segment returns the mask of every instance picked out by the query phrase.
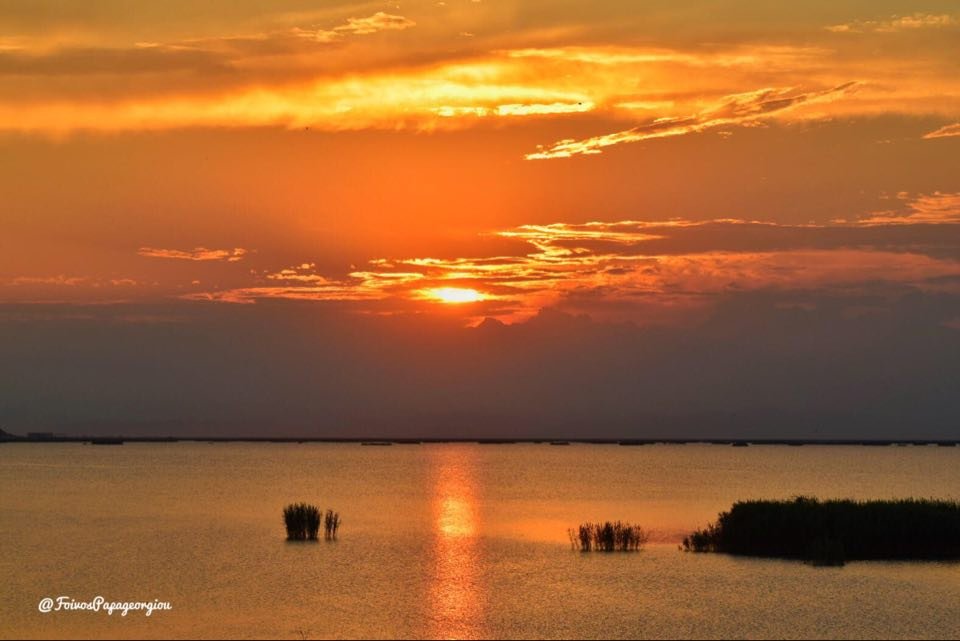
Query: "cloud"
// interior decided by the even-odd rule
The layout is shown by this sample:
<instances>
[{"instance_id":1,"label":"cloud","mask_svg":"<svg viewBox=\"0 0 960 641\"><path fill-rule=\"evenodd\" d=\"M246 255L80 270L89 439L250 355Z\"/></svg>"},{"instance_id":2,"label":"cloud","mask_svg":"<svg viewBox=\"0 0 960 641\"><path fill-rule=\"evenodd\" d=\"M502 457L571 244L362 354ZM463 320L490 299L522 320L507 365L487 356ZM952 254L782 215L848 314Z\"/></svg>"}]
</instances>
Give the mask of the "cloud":
<instances>
[{"instance_id":1,"label":"cloud","mask_svg":"<svg viewBox=\"0 0 960 641\"><path fill-rule=\"evenodd\" d=\"M829 89L813 92L796 93L792 88L769 88L727 96L719 103L698 114L682 118L662 117L624 131L579 140L565 139L547 147L539 146L538 151L525 155L526 160L566 158L576 155L587 155L600 154L604 148L616 145L701 132L721 126L737 125L744 126L754 124L800 105L839 99L853 91L858 83L848 82Z\"/></svg>"},{"instance_id":2,"label":"cloud","mask_svg":"<svg viewBox=\"0 0 960 641\"><path fill-rule=\"evenodd\" d=\"M602 67L617 67L662 64L680 65L695 68L756 68L788 70L809 66L831 53L829 49L807 46L750 44L746 45L735 45L724 48L686 50L658 47L576 46L562 47L515 49L501 52L510 58L525 59L538 59L587 64Z\"/></svg>"},{"instance_id":3,"label":"cloud","mask_svg":"<svg viewBox=\"0 0 960 641\"><path fill-rule=\"evenodd\" d=\"M568 46L487 50L480 41L470 51L438 47L432 39L419 54L374 43L354 33L378 27L397 28L406 20L396 17L356 20L322 31L341 35L318 42L316 29L299 27L253 34L150 43L124 49L26 47L7 53L6 70L22 90L5 94L0 104L0 129L60 136L79 131L147 131L197 127L278 127L332 131L368 129L459 130L500 118L521 122L521 118L585 120L586 114L612 128L624 123L624 130L587 141L563 140L528 156L534 158L599 151L606 146L776 118L786 120L890 114L957 116L960 87L950 66L922 56L863 60L853 53L806 46L736 44L682 47ZM836 87L835 93L799 91L790 87ZM838 84L841 78L859 78L856 87ZM656 117L634 128L639 113ZM80 81L84 75L97 75L97 82ZM816 104L816 109L798 109L800 103Z\"/></svg>"},{"instance_id":4,"label":"cloud","mask_svg":"<svg viewBox=\"0 0 960 641\"><path fill-rule=\"evenodd\" d=\"M927 50L881 57L841 43L831 48L819 47L815 38L781 42L690 44L665 38L660 46L627 46L610 37L604 44L572 46L564 34L531 38L481 36L464 43L454 29L441 33L434 22L425 22L415 48L367 37L373 33L412 28L414 20L381 11L365 17L333 18L329 11L320 16L294 15L297 21L269 22L263 32L214 34L191 39L144 42L131 46L90 46L98 40L16 38L17 48L0 51L0 71L18 90L0 87L0 129L60 136L79 131L133 131L199 127L278 127L336 131L367 129L449 130L471 127L496 118L576 119L579 125L588 113L616 133L597 137L590 149L639 139L680 135L723 125L721 113L710 114L732 96L752 96L756 87L831 87L846 78L858 78L857 93L844 92L844 100L809 97L817 110L780 108L772 95L770 105L782 119L891 114L957 116L960 87L948 57ZM573 139L547 147L542 153L590 153ZM658 117L630 130L639 113Z\"/></svg>"},{"instance_id":5,"label":"cloud","mask_svg":"<svg viewBox=\"0 0 960 641\"><path fill-rule=\"evenodd\" d=\"M92 303L116 302L116 296L121 293L125 297L142 293L138 288L146 284L134 278L84 275L55 274L57 275L24 275L7 278L0 277L0 303L15 303L46 305L65 301Z\"/></svg>"},{"instance_id":6,"label":"cloud","mask_svg":"<svg viewBox=\"0 0 960 641\"><path fill-rule=\"evenodd\" d=\"M475 319L491 316L510 321L525 319L544 307L580 305L586 313L613 307L627 317L682 319L683 315L707 310L728 295L753 291L815 291L822 294L863 290L881 284L934 291L951 287L944 279L960 279L960 225L929 233L929 225L911 226L875 221L846 224L793 226L754 221L728 220L701 221L671 220L539 224L501 230L494 235L527 243L530 253L456 258L422 257L372 260L366 269L356 270L339 279L318 274L313 262L260 275L263 282L254 286L189 294L188 299L243 303L279 298L322 301L355 301L384 313L430 309L421 292L454 287L478 292L477 300L464 310ZM949 210L952 200L941 193L912 200L909 205L929 220L935 211Z\"/></svg>"},{"instance_id":7,"label":"cloud","mask_svg":"<svg viewBox=\"0 0 960 641\"><path fill-rule=\"evenodd\" d=\"M593 109L596 103L568 79L530 81L525 71L486 62L466 62L426 68L321 78L308 83L279 87L264 86L221 95L188 95L116 102L44 102L25 109L12 104L0 104L0 129L60 133L78 131L130 131L212 126L223 127L278 126L292 128L313 127L329 131L375 128L401 129L461 128L473 124L478 116L509 117L578 113Z\"/></svg>"},{"instance_id":8,"label":"cloud","mask_svg":"<svg viewBox=\"0 0 960 641\"><path fill-rule=\"evenodd\" d=\"M960 123L954 123L956 124L947 125L936 130L928 133L923 136L924 139L931 139L951 137L955 137L960 136Z\"/></svg>"},{"instance_id":9,"label":"cloud","mask_svg":"<svg viewBox=\"0 0 960 641\"><path fill-rule=\"evenodd\" d=\"M54 276L19 276L8 280L6 284L14 286L46 285L71 287L81 285L86 283L90 280L86 277L72 276L68 276L61 274Z\"/></svg>"},{"instance_id":10,"label":"cloud","mask_svg":"<svg viewBox=\"0 0 960 641\"><path fill-rule=\"evenodd\" d=\"M909 16L895 17L885 20L858 21L828 26L826 30L836 33L892 33L935 28L952 27L960 25L960 18L954 15L944 14L934 14L916 13Z\"/></svg>"},{"instance_id":11,"label":"cloud","mask_svg":"<svg viewBox=\"0 0 960 641\"><path fill-rule=\"evenodd\" d=\"M434 113L445 118L453 118L465 116L490 117L546 115L557 114L582 113L592 111L596 106L593 102L587 101L579 102L555 102L547 104L530 103L526 104L519 103L498 105L490 107L463 106L459 107L453 106L444 106L433 108Z\"/></svg>"},{"instance_id":12,"label":"cloud","mask_svg":"<svg viewBox=\"0 0 960 641\"><path fill-rule=\"evenodd\" d=\"M294 27L266 32L204 37L165 42L138 42L131 46L102 46L87 44L62 44L52 48L45 44L32 47L26 42L15 47L0 47L0 76L31 77L102 75L131 77L146 74L174 74L188 72L211 79L249 78L248 72L266 60L277 57L286 58L291 66L298 66L300 57L330 50L331 45L344 43L350 37L371 35L383 31L397 31L413 27L416 23L404 17L379 12L364 18L350 18L345 23L330 29Z\"/></svg>"},{"instance_id":13,"label":"cloud","mask_svg":"<svg viewBox=\"0 0 960 641\"><path fill-rule=\"evenodd\" d=\"M140 256L156 258L197 261L216 261L237 262L243 259L249 251L243 248L225 249L211 249L199 247L190 250L163 249L147 247L142 247L137 251Z\"/></svg>"},{"instance_id":14,"label":"cloud","mask_svg":"<svg viewBox=\"0 0 960 641\"><path fill-rule=\"evenodd\" d=\"M0 76L71 76L101 74L118 75L128 75L188 71L211 74L221 73L229 68L229 62L215 52L178 47L156 45L124 48L72 47L45 53L34 53L26 51L0 51Z\"/></svg>"},{"instance_id":15,"label":"cloud","mask_svg":"<svg viewBox=\"0 0 960 641\"><path fill-rule=\"evenodd\" d=\"M369 35L384 31L402 31L416 26L416 22L402 16L388 14L382 11L363 18L349 18L346 23L330 29L321 29L312 33L304 31L304 35L312 37L319 42L329 42L337 40L344 36L351 35Z\"/></svg>"},{"instance_id":16,"label":"cloud","mask_svg":"<svg viewBox=\"0 0 960 641\"><path fill-rule=\"evenodd\" d=\"M288 282L295 282L319 284L325 284L329 282L327 279L313 272L316 264L310 263L304 263L304 264L283 269L279 271L267 273L265 278L269 280Z\"/></svg>"},{"instance_id":17,"label":"cloud","mask_svg":"<svg viewBox=\"0 0 960 641\"><path fill-rule=\"evenodd\" d=\"M383 297L371 292L366 291L361 287L355 287L349 284L330 283L319 286L267 286L238 288L216 291L191 293L181 296L185 300L219 302L239 304L251 304L258 300L275 299L311 301L363 301L376 300Z\"/></svg>"},{"instance_id":18,"label":"cloud","mask_svg":"<svg viewBox=\"0 0 960 641\"><path fill-rule=\"evenodd\" d=\"M897 198L901 203L901 207L872 213L858 222L864 225L948 225L960 224L960 193L947 193L936 192L930 194L913 197L905 193L898 194Z\"/></svg>"}]
</instances>

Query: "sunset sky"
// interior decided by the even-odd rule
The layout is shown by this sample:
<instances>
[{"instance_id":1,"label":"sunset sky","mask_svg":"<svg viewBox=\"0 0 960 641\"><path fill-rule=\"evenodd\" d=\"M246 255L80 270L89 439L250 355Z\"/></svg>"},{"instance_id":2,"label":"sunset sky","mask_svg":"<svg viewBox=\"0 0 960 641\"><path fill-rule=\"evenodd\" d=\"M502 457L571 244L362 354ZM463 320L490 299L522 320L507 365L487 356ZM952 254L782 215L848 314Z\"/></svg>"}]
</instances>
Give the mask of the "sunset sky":
<instances>
[{"instance_id":1,"label":"sunset sky","mask_svg":"<svg viewBox=\"0 0 960 641\"><path fill-rule=\"evenodd\" d=\"M207 430L300 433L567 433L656 434L734 432L816 434L949 434L960 418L960 9L955 1L640 1L440 0L400 2L196 0L4 0L0 13L0 427L113 432Z\"/></svg>"}]
</instances>

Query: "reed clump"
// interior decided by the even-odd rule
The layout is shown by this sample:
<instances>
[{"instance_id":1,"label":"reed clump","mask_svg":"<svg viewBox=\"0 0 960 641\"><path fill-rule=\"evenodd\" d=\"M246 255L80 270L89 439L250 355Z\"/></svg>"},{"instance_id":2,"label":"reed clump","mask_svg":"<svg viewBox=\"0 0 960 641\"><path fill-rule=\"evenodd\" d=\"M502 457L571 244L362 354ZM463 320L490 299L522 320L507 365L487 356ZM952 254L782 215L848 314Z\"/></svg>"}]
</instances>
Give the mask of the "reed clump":
<instances>
[{"instance_id":1,"label":"reed clump","mask_svg":"<svg viewBox=\"0 0 960 641\"><path fill-rule=\"evenodd\" d=\"M649 539L649 534L640 526L620 521L613 522L608 521L601 523L585 523L576 528L567 529L572 549L584 552L598 551L603 552L612 552L617 551L626 552L639 551Z\"/></svg>"},{"instance_id":2,"label":"reed clump","mask_svg":"<svg viewBox=\"0 0 960 641\"><path fill-rule=\"evenodd\" d=\"M315 506L302 502L286 506L283 511L283 516L288 540L295 541L317 540L321 521L321 510Z\"/></svg>"},{"instance_id":3,"label":"reed clump","mask_svg":"<svg viewBox=\"0 0 960 641\"><path fill-rule=\"evenodd\" d=\"M313 541L318 540L320 527L323 526L325 540L336 540L339 528L342 523L339 513L328 509L325 513L316 506L302 502L287 505L282 512L287 533L287 540L294 541Z\"/></svg>"},{"instance_id":4,"label":"reed clump","mask_svg":"<svg viewBox=\"0 0 960 641\"><path fill-rule=\"evenodd\" d=\"M807 496L780 501L747 501L735 503L729 511L720 514L715 522L683 539L682 549L694 552L714 552L738 555L802 559L819 565L840 565L850 560L911 559L943 560L960 558L960 503L952 501L912 499L880 501L820 500Z\"/></svg>"},{"instance_id":5,"label":"reed clump","mask_svg":"<svg viewBox=\"0 0 960 641\"><path fill-rule=\"evenodd\" d=\"M337 533L341 523L340 517L338 513L328 509L324 518L324 535L326 540L335 540L337 537Z\"/></svg>"}]
</instances>

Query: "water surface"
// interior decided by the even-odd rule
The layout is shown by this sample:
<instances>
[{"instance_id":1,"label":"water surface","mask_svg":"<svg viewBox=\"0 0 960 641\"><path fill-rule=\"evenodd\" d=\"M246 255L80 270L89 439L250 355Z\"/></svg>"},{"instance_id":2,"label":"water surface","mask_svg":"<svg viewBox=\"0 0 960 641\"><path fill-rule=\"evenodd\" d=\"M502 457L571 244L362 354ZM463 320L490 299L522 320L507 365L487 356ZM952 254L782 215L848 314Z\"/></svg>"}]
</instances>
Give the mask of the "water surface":
<instances>
[{"instance_id":1,"label":"water surface","mask_svg":"<svg viewBox=\"0 0 960 641\"><path fill-rule=\"evenodd\" d=\"M843 568L816 568L796 562L684 554L676 549L682 534L709 521L736 500L809 494L824 498L960 498L960 448L898 447L757 446L738 448L710 445L620 447L613 445L432 445L282 444L127 444L116 448L73 444L5 444L0 447L0 633L4 637L188 637L193 638L468 637L752 637L960 637L960 565L948 563L852 563ZM653 542L638 554L589 555L572 552L565 531L583 520L630 519L654 531ZM282 505L301 499L339 510L344 522L337 543L294 544L283 541ZM64 595L83 601L101 595L112 601L169 601L174 610L152 615L37 611L40 598Z\"/></svg>"}]
</instances>

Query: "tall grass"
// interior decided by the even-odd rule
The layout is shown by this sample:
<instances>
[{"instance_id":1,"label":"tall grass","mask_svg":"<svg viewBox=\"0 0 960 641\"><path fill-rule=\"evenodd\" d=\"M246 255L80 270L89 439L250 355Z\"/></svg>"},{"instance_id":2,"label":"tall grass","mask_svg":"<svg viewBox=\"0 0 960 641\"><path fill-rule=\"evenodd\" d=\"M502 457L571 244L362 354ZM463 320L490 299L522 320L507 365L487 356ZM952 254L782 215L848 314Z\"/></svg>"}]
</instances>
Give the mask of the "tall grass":
<instances>
[{"instance_id":1,"label":"tall grass","mask_svg":"<svg viewBox=\"0 0 960 641\"><path fill-rule=\"evenodd\" d=\"M576 529L567 529L572 549L584 552L597 551L605 552L622 551L639 551L648 540L648 533L639 526L619 521L613 522L608 521L603 523L583 523Z\"/></svg>"},{"instance_id":2,"label":"tall grass","mask_svg":"<svg viewBox=\"0 0 960 641\"><path fill-rule=\"evenodd\" d=\"M341 523L340 517L338 513L331 510L327 510L324 520L324 531L326 540L335 540L337 537L337 532Z\"/></svg>"},{"instance_id":3,"label":"tall grass","mask_svg":"<svg viewBox=\"0 0 960 641\"><path fill-rule=\"evenodd\" d=\"M328 509L324 514L317 506L302 502L288 505L283 509L283 516L288 540L295 541L317 540L321 523L324 529L324 539L329 540L336 540L339 528L343 522L338 513Z\"/></svg>"},{"instance_id":4,"label":"tall grass","mask_svg":"<svg viewBox=\"0 0 960 641\"><path fill-rule=\"evenodd\" d=\"M797 558L825 564L841 564L846 560L897 559L960 559L960 502L910 499L890 501L819 500L807 497L798 497L787 501L750 501L734 503L730 511L721 513L717 521L685 538L682 549L695 552L712 552L767 557Z\"/></svg>"},{"instance_id":5,"label":"tall grass","mask_svg":"<svg viewBox=\"0 0 960 641\"><path fill-rule=\"evenodd\" d=\"M321 519L321 511L316 506L301 502L296 504L290 504L283 509L283 516L288 540L294 541L317 540Z\"/></svg>"}]
</instances>

